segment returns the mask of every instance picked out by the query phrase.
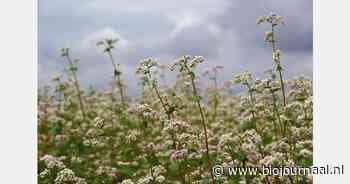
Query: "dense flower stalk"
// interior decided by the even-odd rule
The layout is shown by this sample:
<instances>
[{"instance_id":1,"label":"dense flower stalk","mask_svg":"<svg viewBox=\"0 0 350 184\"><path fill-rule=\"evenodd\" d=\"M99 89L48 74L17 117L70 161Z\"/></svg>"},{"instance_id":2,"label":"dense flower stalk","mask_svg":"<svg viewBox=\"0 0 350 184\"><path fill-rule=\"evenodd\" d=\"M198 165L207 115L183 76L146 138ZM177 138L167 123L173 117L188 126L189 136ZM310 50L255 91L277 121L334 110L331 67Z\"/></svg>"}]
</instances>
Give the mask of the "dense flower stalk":
<instances>
[{"instance_id":1,"label":"dense flower stalk","mask_svg":"<svg viewBox=\"0 0 350 184\"><path fill-rule=\"evenodd\" d=\"M265 42L270 43L272 47L272 58L276 65L276 71L278 71L279 75L279 79L280 81L282 94L283 98L283 103L285 107L287 103L286 101L286 97L285 86L282 73L283 69L283 68L280 61L281 57L281 51L277 49L276 38L275 34L277 34L275 30L277 26L284 23L283 17L279 16L275 14L271 13L270 15L261 17L258 18L257 22L258 26L260 24L267 23L271 25L271 31L267 31L265 34Z\"/></svg>"},{"instance_id":2,"label":"dense flower stalk","mask_svg":"<svg viewBox=\"0 0 350 184\"><path fill-rule=\"evenodd\" d=\"M117 39L107 39L109 38L105 39L104 40L97 43L97 46L103 46L104 48L104 52L106 52L110 60L114 70L114 79L115 77L117 87L119 92L120 98L123 108L126 108L127 104L126 103L126 99L124 93L124 86L122 82L121 75L122 73L120 69L120 64L116 64L114 58L112 54L112 49L114 49L114 44L119 40Z\"/></svg>"},{"instance_id":3,"label":"dense flower stalk","mask_svg":"<svg viewBox=\"0 0 350 184\"><path fill-rule=\"evenodd\" d=\"M157 79L155 79L152 75L152 70L160 65L154 60L152 59L145 59L140 62L140 66L137 68L136 73L137 74L139 75L141 79L143 84L148 84L149 87L153 90L161 104L162 107L167 116L168 120L170 120L173 116L173 111L172 111L170 106L165 98L163 99L162 95L160 94L160 90L159 88Z\"/></svg>"},{"instance_id":4,"label":"dense flower stalk","mask_svg":"<svg viewBox=\"0 0 350 184\"><path fill-rule=\"evenodd\" d=\"M86 115L83 101L81 93L80 88L79 82L76 74L77 68L74 64L70 56L70 52L69 48L62 48L61 51L61 56L66 58L69 64L69 72L70 70L73 77L73 82L76 89L77 94L81 111L84 119Z\"/></svg>"},{"instance_id":5,"label":"dense flower stalk","mask_svg":"<svg viewBox=\"0 0 350 184\"><path fill-rule=\"evenodd\" d=\"M193 99L197 105L198 108L200 113L201 121L203 128L205 139L206 155L207 155L209 171L211 176L212 183L214 184L215 180L214 176L212 172L212 167L210 157L209 146L208 137L207 124L206 126L204 111L201 104L201 97L198 92L197 89L195 82L196 76L194 70L197 66L199 64L203 62L204 58L200 56L196 56L192 58L190 57L192 56L184 56L184 57L180 59L177 63L174 64L172 68L176 67L176 66L180 67L178 71L186 73L190 78L192 88L193 98Z\"/></svg>"}]
</instances>

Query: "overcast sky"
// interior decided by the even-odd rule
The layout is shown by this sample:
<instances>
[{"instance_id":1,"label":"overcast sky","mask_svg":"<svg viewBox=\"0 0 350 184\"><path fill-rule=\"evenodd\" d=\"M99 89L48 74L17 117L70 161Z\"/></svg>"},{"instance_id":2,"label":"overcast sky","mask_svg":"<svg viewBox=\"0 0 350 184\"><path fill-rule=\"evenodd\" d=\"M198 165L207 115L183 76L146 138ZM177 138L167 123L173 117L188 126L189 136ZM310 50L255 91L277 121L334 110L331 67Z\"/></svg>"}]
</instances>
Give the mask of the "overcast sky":
<instances>
[{"instance_id":1,"label":"overcast sky","mask_svg":"<svg viewBox=\"0 0 350 184\"><path fill-rule=\"evenodd\" d=\"M285 67L287 77L294 77L299 75L312 76L312 19L312 0L175 0L130 0L126 1L118 0L73 0L41 0L39 4L39 86L49 83L53 75L62 73L63 68L66 63L59 55L59 49L63 47L70 47L74 58L80 58L78 77L85 87L91 85L99 89L106 89L112 78L113 72L108 60L96 46L97 41L106 37L116 36L121 40L114 51L115 58L121 63L124 72L123 76L132 94L136 90L137 80L134 74L136 65L142 58L153 57L164 63L169 63L185 54L205 56L209 66L221 65L225 67L221 75L222 80L229 80L232 74L249 70L256 76L262 76L263 71L272 67L271 54L271 48L263 42L263 34L269 28L255 25L257 16L265 15L273 12L285 17L286 25L278 28L277 36L279 49L283 52L282 62Z\"/></svg>"}]
</instances>

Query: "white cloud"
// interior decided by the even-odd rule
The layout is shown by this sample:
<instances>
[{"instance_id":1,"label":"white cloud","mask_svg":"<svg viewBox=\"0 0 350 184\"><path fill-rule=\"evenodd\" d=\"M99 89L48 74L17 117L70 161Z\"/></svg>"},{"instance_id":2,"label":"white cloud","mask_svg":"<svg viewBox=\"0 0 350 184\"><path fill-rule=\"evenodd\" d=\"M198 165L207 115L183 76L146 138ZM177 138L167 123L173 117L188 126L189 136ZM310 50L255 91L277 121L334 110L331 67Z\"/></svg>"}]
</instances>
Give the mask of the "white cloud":
<instances>
[{"instance_id":1,"label":"white cloud","mask_svg":"<svg viewBox=\"0 0 350 184\"><path fill-rule=\"evenodd\" d=\"M188 12L187 14L183 14L178 16L173 16L169 18L174 22L175 26L175 27L171 33L170 34L170 38L175 38L179 33L188 28L195 27L201 24L203 20L201 20L201 17L193 12Z\"/></svg>"},{"instance_id":2,"label":"white cloud","mask_svg":"<svg viewBox=\"0 0 350 184\"><path fill-rule=\"evenodd\" d=\"M223 36L222 35L223 31L221 27L218 25L214 23L211 23L207 25L208 27L209 32L216 36L217 37Z\"/></svg>"},{"instance_id":3,"label":"white cloud","mask_svg":"<svg viewBox=\"0 0 350 184\"><path fill-rule=\"evenodd\" d=\"M107 38L117 38L119 39L118 44L118 48L121 49L126 49L129 47L130 43L129 41L112 28L108 27L107 27L100 30L89 34L85 36L80 45L82 49L88 49L86 48L96 47L96 43L101 40Z\"/></svg>"}]
</instances>

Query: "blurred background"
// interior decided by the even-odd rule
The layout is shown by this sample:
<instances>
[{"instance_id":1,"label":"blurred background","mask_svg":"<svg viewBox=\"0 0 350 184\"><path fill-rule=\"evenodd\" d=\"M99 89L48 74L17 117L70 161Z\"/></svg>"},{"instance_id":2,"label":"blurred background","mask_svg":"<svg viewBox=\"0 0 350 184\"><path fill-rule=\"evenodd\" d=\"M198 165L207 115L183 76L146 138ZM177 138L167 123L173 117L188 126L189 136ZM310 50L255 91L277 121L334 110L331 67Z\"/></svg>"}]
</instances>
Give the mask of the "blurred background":
<instances>
[{"instance_id":1,"label":"blurred background","mask_svg":"<svg viewBox=\"0 0 350 184\"><path fill-rule=\"evenodd\" d=\"M67 63L60 55L59 48L66 47L71 48L72 58L80 58L78 77L83 87L92 86L98 90L109 89L113 76L113 70L109 60L95 44L100 40L107 37L116 37L120 39L113 51L114 57L122 66L123 78L128 88L128 96L136 95L138 90L135 68L141 59L150 57L157 58L160 63L168 64L185 54L205 56L207 62L201 69L218 65L225 66L219 77L222 83L226 80L230 80L233 75L247 70L253 73L255 77L263 77L264 71L272 67L271 50L270 46L264 43L264 33L269 27L256 25L256 18L273 12L284 17L286 22L285 26L280 26L277 31L277 46L282 52L282 61L287 79L303 75L312 78L313 30L313 19L312 0L242 0L238 1L226 0L179 0L175 1L153 0L124 1L118 0L101 0L97 1L71 0L58 0L56 1L39 1L39 61L38 65L39 77L39 87L48 84L54 75L61 74Z\"/></svg>"}]
</instances>

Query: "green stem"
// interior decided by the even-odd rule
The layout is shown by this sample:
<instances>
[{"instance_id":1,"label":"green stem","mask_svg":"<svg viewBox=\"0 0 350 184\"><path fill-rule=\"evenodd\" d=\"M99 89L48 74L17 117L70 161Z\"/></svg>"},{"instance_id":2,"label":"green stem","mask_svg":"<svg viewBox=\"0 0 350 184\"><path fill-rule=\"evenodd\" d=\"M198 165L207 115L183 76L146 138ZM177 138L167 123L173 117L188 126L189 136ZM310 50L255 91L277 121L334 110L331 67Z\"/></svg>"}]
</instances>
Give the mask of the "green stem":
<instances>
[{"instance_id":1,"label":"green stem","mask_svg":"<svg viewBox=\"0 0 350 184\"><path fill-rule=\"evenodd\" d=\"M211 170L212 168L209 151L208 135L207 130L207 126L206 126L204 113L201 105L198 93L196 88L195 81L195 77L194 73L190 72L191 71L187 68L188 71L190 75L191 79L192 88L193 90L193 94L195 98L196 103L200 112L201 120L205 136L205 140L206 152L208 161L209 171L211 176L212 184L215 184L215 179L213 174Z\"/></svg>"},{"instance_id":2,"label":"green stem","mask_svg":"<svg viewBox=\"0 0 350 184\"><path fill-rule=\"evenodd\" d=\"M160 102L162 107L165 112L167 116L168 121L169 120L171 119L173 115L172 112L169 111L167 107L167 103L165 102L164 101L161 95L160 96L160 92L157 85L148 81L149 86L150 84L151 90L153 89L155 91L156 95ZM176 131L173 131L171 134L171 135L173 142L173 147L175 150L176 146ZM162 130L164 128L164 124L162 124L161 127ZM151 75L149 73L149 79L151 79Z\"/></svg>"},{"instance_id":3,"label":"green stem","mask_svg":"<svg viewBox=\"0 0 350 184\"><path fill-rule=\"evenodd\" d=\"M171 114L167 108L167 104L166 104L161 96L158 88L155 84L151 84L153 89L154 89L155 92L158 98L159 99L164 111L165 111L166 114L169 121L171 118Z\"/></svg>"},{"instance_id":4,"label":"green stem","mask_svg":"<svg viewBox=\"0 0 350 184\"><path fill-rule=\"evenodd\" d=\"M282 70L280 69L279 70L278 69L279 75L281 87L283 98L283 103L285 107L286 105L286 101L285 88L284 81L282 75Z\"/></svg>"},{"instance_id":5,"label":"green stem","mask_svg":"<svg viewBox=\"0 0 350 184\"><path fill-rule=\"evenodd\" d=\"M74 70L75 68L73 63L69 55L66 56L66 57L70 66L70 70L72 74L74 81L74 85L76 89L79 102L79 103L84 120L86 116L86 115L84 107L83 100L81 94L80 88L76 74Z\"/></svg>"},{"instance_id":6,"label":"green stem","mask_svg":"<svg viewBox=\"0 0 350 184\"><path fill-rule=\"evenodd\" d=\"M123 108L126 108L126 103L124 94L122 80L121 82L120 72L117 68L117 64L116 66L113 56L110 51L108 52L107 52L112 63L114 70L114 75L119 92L120 96L120 97L122 104Z\"/></svg>"},{"instance_id":7,"label":"green stem","mask_svg":"<svg viewBox=\"0 0 350 184\"><path fill-rule=\"evenodd\" d=\"M214 76L215 74L214 79L214 92L215 90L214 95L214 113L213 122L217 121L216 120L219 102L218 86L217 79L217 73L215 70Z\"/></svg>"},{"instance_id":8,"label":"green stem","mask_svg":"<svg viewBox=\"0 0 350 184\"><path fill-rule=\"evenodd\" d=\"M278 121L280 134L282 137L282 123L279 112L277 106L276 101L277 103L277 99L275 94L273 93L275 92L270 92L272 93L273 103L273 108Z\"/></svg>"},{"instance_id":9,"label":"green stem","mask_svg":"<svg viewBox=\"0 0 350 184\"><path fill-rule=\"evenodd\" d=\"M285 88L283 79L282 74L282 69L281 65L279 61L275 61L277 65L277 70L279 73L280 82L281 86L282 96L283 94L283 103L285 107L286 105L286 101ZM272 34L272 38L271 42L272 46L272 51L274 54L277 50L277 48L275 38L275 28L274 30L275 25L272 25L271 30Z\"/></svg>"},{"instance_id":10,"label":"green stem","mask_svg":"<svg viewBox=\"0 0 350 184\"><path fill-rule=\"evenodd\" d=\"M158 87L156 85L152 85L154 90L155 90L156 94L160 101L164 111L165 111L166 115L167 115L167 119L170 120L172 117L172 112L171 112L167 109L167 105L164 101L160 94ZM171 134L173 142L173 148L176 148L176 131L172 131L174 132ZM164 126L163 123L161 128L163 129Z\"/></svg>"},{"instance_id":11,"label":"green stem","mask_svg":"<svg viewBox=\"0 0 350 184\"><path fill-rule=\"evenodd\" d=\"M254 105L254 102L253 93L250 85L247 81L246 83L246 87L247 85L250 101L251 106L253 109ZM255 112L253 111L251 111L252 117L254 121L255 119Z\"/></svg>"}]
</instances>

